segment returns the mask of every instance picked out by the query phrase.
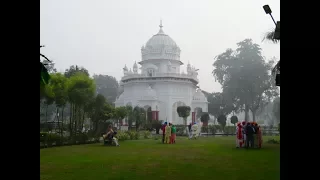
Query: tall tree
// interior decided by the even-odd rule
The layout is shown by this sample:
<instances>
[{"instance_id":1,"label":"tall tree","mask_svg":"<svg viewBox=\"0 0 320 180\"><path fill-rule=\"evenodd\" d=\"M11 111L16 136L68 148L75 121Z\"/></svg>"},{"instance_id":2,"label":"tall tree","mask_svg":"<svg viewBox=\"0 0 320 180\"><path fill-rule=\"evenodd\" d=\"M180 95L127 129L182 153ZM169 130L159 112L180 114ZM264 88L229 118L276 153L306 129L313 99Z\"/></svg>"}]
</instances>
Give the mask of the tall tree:
<instances>
[{"instance_id":1,"label":"tall tree","mask_svg":"<svg viewBox=\"0 0 320 180\"><path fill-rule=\"evenodd\" d=\"M110 103L114 103L118 94L119 89L119 85L118 82L115 77L106 75L102 75L100 74L98 75L94 75L93 77L95 81L96 85L97 93L104 95L108 102Z\"/></svg>"},{"instance_id":2,"label":"tall tree","mask_svg":"<svg viewBox=\"0 0 320 180\"><path fill-rule=\"evenodd\" d=\"M116 107L115 110L115 117L117 121L117 122L119 128L119 124L122 125L122 121L127 115L127 110L125 106L119 106L121 107Z\"/></svg>"},{"instance_id":3,"label":"tall tree","mask_svg":"<svg viewBox=\"0 0 320 180\"><path fill-rule=\"evenodd\" d=\"M145 115L146 111L144 110L145 109L137 106L133 109L133 114L135 121L136 130L140 129L139 128L143 123L144 121L145 123Z\"/></svg>"},{"instance_id":4,"label":"tall tree","mask_svg":"<svg viewBox=\"0 0 320 180\"><path fill-rule=\"evenodd\" d=\"M133 110L132 106L128 105L126 107L127 113L128 127L129 130L131 130L133 121L134 119L133 114Z\"/></svg>"},{"instance_id":5,"label":"tall tree","mask_svg":"<svg viewBox=\"0 0 320 180\"><path fill-rule=\"evenodd\" d=\"M52 90L55 96L54 95L54 99L56 106L56 113L58 121L58 125L60 126L60 131L62 136L63 125L64 123L64 112L65 106L68 100L68 91L67 93L68 87L67 88L68 82L68 80L63 74L59 73L54 73L56 74L51 74L51 76L50 85L52 86ZM60 122L59 115L61 111L61 124Z\"/></svg>"},{"instance_id":6,"label":"tall tree","mask_svg":"<svg viewBox=\"0 0 320 180\"><path fill-rule=\"evenodd\" d=\"M70 69L66 69L64 75L68 78L69 78L79 72L80 72L85 75L88 76L89 76L89 74L88 70L83 67L78 67L77 65L73 65L68 68Z\"/></svg>"},{"instance_id":7,"label":"tall tree","mask_svg":"<svg viewBox=\"0 0 320 180\"><path fill-rule=\"evenodd\" d=\"M253 43L251 39L246 39L236 44L238 47L236 50L228 49L223 53L217 56L213 65L215 69L214 68L213 74L216 79L222 86L224 94L232 99L233 103L245 110L245 120L248 121L249 110L251 110L253 117L253 121L255 121L255 115L258 109L266 104L272 98L278 94L277 88L272 84L271 71L273 61L266 63L261 54L261 47L257 44Z\"/></svg>"},{"instance_id":8,"label":"tall tree","mask_svg":"<svg viewBox=\"0 0 320 180\"><path fill-rule=\"evenodd\" d=\"M68 89L68 96L70 104L71 104L70 113L73 116L70 116L69 125L70 134L76 133L77 131L82 130L85 118L86 103L91 99L94 97L95 91L95 87L94 80L89 77L86 73L78 72L77 72L69 78Z\"/></svg>"},{"instance_id":9,"label":"tall tree","mask_svg":"<svg viewBox=\"0 0 320 180\"><path fill-rule=\"evenodd\" d=\"M226 95L220 92L215 92L217 93L212 93L207 96L207 99L209 103L208 106L208 110L209 114L213 115L216 119L217 118L221 115L226 115L230 114L233 110L234 109L233 104L230 103L230 101L228 101Z\"/></svg>"},{"instance_id":10,"label":"tall tree","mask_svg":"<svg viewBox=\"0 0 320 180\"><path fill-rule=\"evenodd\" d=\"M280 97L279 97L275 99L273 103L273 110L272 110L274 115L276 118L277 122L281 123L280 122Z\"/></svg>"}]
</instances>

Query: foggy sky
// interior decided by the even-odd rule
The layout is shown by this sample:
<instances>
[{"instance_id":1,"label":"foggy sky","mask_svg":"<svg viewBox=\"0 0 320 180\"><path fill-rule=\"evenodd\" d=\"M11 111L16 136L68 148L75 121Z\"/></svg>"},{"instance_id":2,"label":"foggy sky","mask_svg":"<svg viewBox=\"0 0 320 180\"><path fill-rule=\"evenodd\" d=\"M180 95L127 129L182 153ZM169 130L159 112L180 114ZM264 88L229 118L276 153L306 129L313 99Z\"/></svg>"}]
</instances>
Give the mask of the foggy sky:
<instances>
[{"instance_id":1,"label":"foggy sky","mask_svg":"<svg viewBox=\"0 0 320 180\"><path fill-rule=\"evenodd\" d=\"M97 74L104 74L114 76L119 80L123 75L122 69L126 63L128 68L132 68L134 61L141 61L141 53L140 49L159 29L160 18L162 19L164 32L174 40L181 49L181 61L186 64L181 68L186 72L186 65L189 62L199 69L200 88L209 92L221 91L221 87L212 76L214 57L223 52L228 48L236 48L236 43L250 37L255 43L260 44L263 50L263 55L268 59L274 56L280 59L280 46L266 41L262 42L264 33L275 28L269 15L265 14L262 6L267 4L271 7L275 21L280 20L280 0L274 0L158 0L40 0L40 44L47 46L40 51L54 61L58 71L63 71L71 65L77 65L82 66L89 70L90 75Z\"/></svg>"}]
</instances>

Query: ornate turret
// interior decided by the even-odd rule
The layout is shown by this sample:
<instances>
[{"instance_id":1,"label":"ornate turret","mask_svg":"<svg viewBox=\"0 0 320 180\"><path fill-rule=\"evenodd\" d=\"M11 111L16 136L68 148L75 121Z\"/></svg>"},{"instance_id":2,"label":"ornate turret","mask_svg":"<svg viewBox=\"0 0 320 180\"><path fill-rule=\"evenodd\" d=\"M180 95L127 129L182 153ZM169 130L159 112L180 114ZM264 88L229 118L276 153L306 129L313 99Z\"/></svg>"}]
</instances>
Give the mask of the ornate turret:
<instances>
[{"instance_id":1,"label":"ornate turret","mask_svg":"<svg viewBox=\"0 0 320 180\"><path fill-rule=\"evenodd\" d=\"M187 68L187 74L191 74L191 70L192 71L190 63L188 61Z\"/></svg>"},{"instance_id":2,"label":"ornate turret","mask_svg":"<svg viewBox=\"0 0 320 180\"><path fill-rule=\"evenodd\" d=\"M123 69L124 76L125 75L127 75L128 71L128 69L126 65L125 66Z\"/></svg>"},{"instance_id":3,"label":"ornate turret","mask_svg":"<svg viewBox=\"0 0 320 180\"><path fill-rule=\"evenodd\" d=\"M133 66L133 73L136 74L138 73L138 67L136 61L135 62Z\"/></svg>"}]
</instances>

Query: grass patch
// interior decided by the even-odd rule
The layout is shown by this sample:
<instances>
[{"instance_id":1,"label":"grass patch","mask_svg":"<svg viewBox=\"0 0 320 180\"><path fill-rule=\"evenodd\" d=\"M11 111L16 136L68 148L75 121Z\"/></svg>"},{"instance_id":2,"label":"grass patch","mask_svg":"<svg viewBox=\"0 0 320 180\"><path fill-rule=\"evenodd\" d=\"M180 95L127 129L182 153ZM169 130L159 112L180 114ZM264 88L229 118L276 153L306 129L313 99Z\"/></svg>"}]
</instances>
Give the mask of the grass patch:
<instances>
[{"instance_id":1,"label":"grass patch","mask_svg":"<svg viewBox=\"0 0 320 180\"><path fill-rule=\"evenodd\" d=\"M172 145L166 144L161 144L161 139L157 140L152 139L144 140L133 140L121 142L121 147L107 147L100 144L93 144L50 148L48 149L40 149L40 180L66 180L75 179L79 180L96 179L122 179L158 180L163 179L200 179L198 178L221 180L275 180L280 179L280 151L279 144L272 144L264 143L263 148L259 150L253 149L235 149L235 137L203 137L196 140L187 140L187 138L178 137L177 144ZM270 137L265 137L264 140L270 139Z\"/></svg>"}]
</instances>

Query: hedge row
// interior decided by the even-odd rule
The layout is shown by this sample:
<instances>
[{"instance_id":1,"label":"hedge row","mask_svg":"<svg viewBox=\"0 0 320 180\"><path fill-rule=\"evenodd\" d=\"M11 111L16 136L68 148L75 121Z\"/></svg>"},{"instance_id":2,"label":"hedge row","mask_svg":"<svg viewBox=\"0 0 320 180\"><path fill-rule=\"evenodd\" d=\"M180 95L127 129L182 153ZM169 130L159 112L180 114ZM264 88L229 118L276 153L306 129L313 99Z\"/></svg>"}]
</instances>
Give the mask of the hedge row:
<instances>
[{"instance_id":1,"label":"hedge row","mask_svg":"<svg viewBox=\"0 0 320 180\"><path fill-rule=\"evenodd\" d=\"M99 139L96 139L92 138L92 140L88 140L90 139L87 133L79 133L74 137L71 139L68 137L63 137L58 134L53 133L41 132L40 133L40 143L44 144L39 148L47 147L58 146L67 145L84 144L95 143L99 142ZM151 132L149 131L142 131L138 132L134 131L118 131L116 137L117 137L119 141L130 140L137 140L142 138L146 139L150 139L151 137Z\"/></svg>"}]
</instances>

